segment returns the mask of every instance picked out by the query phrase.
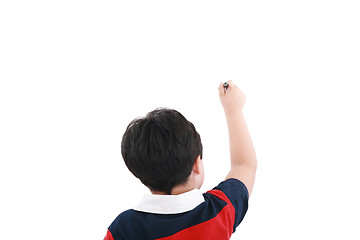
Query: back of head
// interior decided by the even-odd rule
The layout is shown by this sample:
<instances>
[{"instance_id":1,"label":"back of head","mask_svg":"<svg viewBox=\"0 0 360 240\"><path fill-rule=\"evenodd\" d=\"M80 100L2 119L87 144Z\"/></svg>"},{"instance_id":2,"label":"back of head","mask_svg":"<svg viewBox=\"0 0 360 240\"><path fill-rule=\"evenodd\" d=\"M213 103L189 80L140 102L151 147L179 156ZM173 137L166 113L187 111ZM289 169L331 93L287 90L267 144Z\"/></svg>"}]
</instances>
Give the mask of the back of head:
<instances>
[{"instance_id":1,"label":"back of head","mask_svg":"<svg viewBox=\"0 0 360 240\"><path fill-rule=\"evenodd\" d=\"M123 136L121 147L122 155L126 165L135 176L140 179L142 183L152 190L164 192L170 194L172 187L181 184L186 183L191 172L196 159L199 155L202 159L202 145L200 137L192 123L187 120L184 116L175 110L160 108L149 113L144 117L133 120L128 126Z\"/></svg>"}]
</instances>

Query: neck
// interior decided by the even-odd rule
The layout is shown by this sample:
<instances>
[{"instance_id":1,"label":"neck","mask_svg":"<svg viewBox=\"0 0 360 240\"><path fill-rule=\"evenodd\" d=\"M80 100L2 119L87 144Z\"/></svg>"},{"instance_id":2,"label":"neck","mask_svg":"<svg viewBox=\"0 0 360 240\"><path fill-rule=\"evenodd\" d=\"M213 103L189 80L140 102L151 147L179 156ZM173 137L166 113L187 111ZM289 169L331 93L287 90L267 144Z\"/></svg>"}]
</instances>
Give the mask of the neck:
<instances>
[{"instance_id":1,"label":"neck","mask_svg":"<svg viewBox=\"0 0 360 240\"><path fill-rule=\"evenodd\" d=\"M196 188L195 187L194 184L189 184L189 182L183 185L179 185L175 186L171 189L171 194L169 195L178 195L192 190ZM160 195L168 195L164 192L151 190L152 195L153 194Z\"/></svg>"},{"instance_id":2,"label":"neck","mask_svg":"<svg viewBox=\"0 0 360 240\"><path fill-rule=\"evenodd\" d=\"M178 195L192 190L196 188L199 189L200 189L201 186L203 181L203 175L194 173L194 170L190 175L186 182L184 184L180 184L173 187L170 192L170 195ZM155 191L151 190L152 195L153 194L162 195L168 195L167 193L159 191Z\"/></svg>"}]
</instances>

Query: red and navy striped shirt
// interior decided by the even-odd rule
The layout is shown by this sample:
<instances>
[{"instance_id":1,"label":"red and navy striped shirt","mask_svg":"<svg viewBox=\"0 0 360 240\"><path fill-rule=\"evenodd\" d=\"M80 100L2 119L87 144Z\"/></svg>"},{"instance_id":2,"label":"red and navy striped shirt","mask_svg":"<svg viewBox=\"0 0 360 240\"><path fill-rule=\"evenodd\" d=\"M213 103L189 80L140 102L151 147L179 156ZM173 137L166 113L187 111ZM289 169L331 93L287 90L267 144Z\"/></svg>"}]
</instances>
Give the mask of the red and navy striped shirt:
<instances>
[{"instance_id":1,"label":"red and navy striped shirt","mask_svg":"<svg viewBox=\"0 0 360 240\"><path fill-rule=\"evenodd\" d=\"M207 239L228 240L231 236L244 217L248 207L248 192L244 184L240 181L236 179L229 179L220 183L217 187L203 194L199 193L197 189L190 192L178 195L152 196L145 197L141 203L135 208L121 213L112 223L108 229L107 234L104 240L178 240L196 239L197 240Z\"/></svg>"}]
</instances>

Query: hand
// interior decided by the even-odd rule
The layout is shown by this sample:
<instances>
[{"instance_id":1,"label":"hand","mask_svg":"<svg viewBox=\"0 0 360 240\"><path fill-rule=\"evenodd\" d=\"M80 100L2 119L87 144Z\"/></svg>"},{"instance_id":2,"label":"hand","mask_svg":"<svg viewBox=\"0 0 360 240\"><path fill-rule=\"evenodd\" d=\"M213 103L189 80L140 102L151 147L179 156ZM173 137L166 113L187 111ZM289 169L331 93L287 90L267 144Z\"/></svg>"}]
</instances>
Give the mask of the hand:
<instances>
[{"instance_id":1,"label":"hand","mask_svg":"<svg viewBox=\"0 0 360 240\"><path fill-rule=\"evenodd\" d=\"M246 98L243 92L234 84L232 80L227 81L228 85L227 91L226 92L223 86L223 82L219 87L219 96L226 115L241 112L245 103L246 99Z\"/></svg>"}]
</instances>

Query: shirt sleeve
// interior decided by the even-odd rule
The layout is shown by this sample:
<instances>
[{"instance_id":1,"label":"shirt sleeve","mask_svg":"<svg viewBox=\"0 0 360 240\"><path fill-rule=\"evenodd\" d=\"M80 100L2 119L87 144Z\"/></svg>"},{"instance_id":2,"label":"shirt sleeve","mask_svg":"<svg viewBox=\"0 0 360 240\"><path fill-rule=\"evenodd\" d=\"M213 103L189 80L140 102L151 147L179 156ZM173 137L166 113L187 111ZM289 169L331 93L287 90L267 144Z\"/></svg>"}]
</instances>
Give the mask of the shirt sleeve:
<instances>
[{"instance_id":1,"label":"shirt sleeve","mask_svg":"<svg viewBox=\"0 0 360 240\"><path fill-rule=\"evenodd\" d=\"M232 178L226 180L222 182L216 187L213 189L219 190L225 194L228 198L232 204L235 210L235 220L233 228L234 233L237 226L238 226L243 219L247 211L248 207L248 202L249 196L248 191L244 183L237 179Z\"/></svg>"}]
</instances>

